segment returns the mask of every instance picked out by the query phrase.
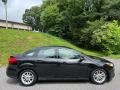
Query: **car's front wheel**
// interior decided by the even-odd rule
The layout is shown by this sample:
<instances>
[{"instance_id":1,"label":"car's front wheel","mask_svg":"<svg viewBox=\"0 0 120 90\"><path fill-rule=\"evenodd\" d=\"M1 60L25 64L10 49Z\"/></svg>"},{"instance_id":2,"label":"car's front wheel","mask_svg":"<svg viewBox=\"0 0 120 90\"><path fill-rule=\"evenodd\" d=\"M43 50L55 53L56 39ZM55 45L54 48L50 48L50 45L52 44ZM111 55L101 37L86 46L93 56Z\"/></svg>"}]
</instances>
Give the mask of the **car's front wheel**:
<instances>
[{"instance_id":1,"label":"car's front wheel","mask_svg":"<svg viewBox=\"0 0 120 90\"><path fill-rule=\"evenodd\" d=\"M19 79L22 85L26 86L30 86L34 84L35 84L35 83L37 79L36 73L34 71L27 69L29 70L25 70L20 73L20 75Z\"/></svg>"},{"instance_id":2,"label":"car's front wheel","mask_svg":"<svg viewBox=\"0 0 120 90\"><path fill-rule=\"evenodd\" d=\"M91 74L91 79L93 83L98 84L102 84L106 82L107 78L107 72L103 69L97 69L93 70L93 72Z\"/></svg>"}]
</instances>

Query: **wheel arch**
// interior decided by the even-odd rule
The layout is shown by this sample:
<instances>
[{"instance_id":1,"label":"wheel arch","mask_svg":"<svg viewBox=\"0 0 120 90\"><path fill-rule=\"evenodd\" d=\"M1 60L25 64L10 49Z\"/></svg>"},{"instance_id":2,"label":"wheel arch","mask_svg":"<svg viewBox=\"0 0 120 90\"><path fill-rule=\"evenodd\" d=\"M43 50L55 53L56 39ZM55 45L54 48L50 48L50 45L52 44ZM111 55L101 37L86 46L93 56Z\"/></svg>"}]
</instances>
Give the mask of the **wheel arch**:
<instances>
[{"instance_id":1,"label":"wheel arch","mask_svg":"<svg viewBox=\"0 0 120 90\"><path fill-rule=\"evenodd\" d=\"M35 71L35 73L37 77L38 80L38 75L35 69L34 69L30 67L26 67L28 68L23 68L19 71L17 75L17 80L20 76L20 73L25 70L32 70L34 73Z\"/></svg>"},{"instance_id":2,"label":"wheel arch","mask_svg":"<svg viewBox=\"0 0 120 90\"><path fill-rule=\"evenodd\" d=\"M94 68L92 71L91 69L90 75L90 79L91 81L91 76L93 71L97 69L102 69L106 71L107 77L107 81L111 80L110 79L109 71L106 69L102 67L98 67Z\"/></svg>"}]
</instances>

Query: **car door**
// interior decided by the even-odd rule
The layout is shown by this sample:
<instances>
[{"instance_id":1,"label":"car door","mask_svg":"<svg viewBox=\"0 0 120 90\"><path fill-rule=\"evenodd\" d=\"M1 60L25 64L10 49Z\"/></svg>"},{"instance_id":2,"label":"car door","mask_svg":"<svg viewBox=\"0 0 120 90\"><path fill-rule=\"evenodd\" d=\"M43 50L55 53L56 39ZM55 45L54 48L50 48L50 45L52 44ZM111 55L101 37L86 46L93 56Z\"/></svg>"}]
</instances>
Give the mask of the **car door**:
<instances>
[{"instance_id":1,"label":"car door","mask_svg":"<svg viewBox=\"0 0 120 90\"><path fill-rule=\"evenodd\" d=\"M56 71L57 67L56 69L57 64L56 53L56 48L48 47L50 48L43 48L38 51L37 55L37 59L36 63L38 68L39 76L39 77L44 79L45 78L55 78L56 74Z\"/></svg>"},{"instance_id":2,"label":"car door","mask_svg":"<svg viewBox=\"0 0 120 90\"><path fill-rule=\"evenodd\" d=\"M59 57L58 60L60 64L58 67L59 67L58 72L58 77L61 78L86 78L87 74L86 76L87 72L87 66L88 68L87 64L80 62L81 57L82 57L79 52L76 51L71 49L65 48L60 48L58 49L58 53Z\"/></svg>"}]
</instances>

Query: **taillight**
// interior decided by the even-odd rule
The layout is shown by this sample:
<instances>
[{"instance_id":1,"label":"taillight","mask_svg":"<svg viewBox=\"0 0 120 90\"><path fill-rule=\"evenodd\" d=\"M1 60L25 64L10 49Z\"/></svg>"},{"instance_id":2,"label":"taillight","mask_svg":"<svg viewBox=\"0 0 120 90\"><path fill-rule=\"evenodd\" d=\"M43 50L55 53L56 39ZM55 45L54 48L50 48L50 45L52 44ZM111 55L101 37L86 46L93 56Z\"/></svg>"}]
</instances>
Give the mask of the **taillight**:
<instances>
[{"instance_id":1,"label":"taillight","mask_svg":"<svg viewBox=\"0 0 120 90\"><path fill-rule=\"evenodd\" d=\"M16 58L14 56L10 56L9 60L8 58L9 64L16 64L17 62Z\"/></svg>"}]
</instances>

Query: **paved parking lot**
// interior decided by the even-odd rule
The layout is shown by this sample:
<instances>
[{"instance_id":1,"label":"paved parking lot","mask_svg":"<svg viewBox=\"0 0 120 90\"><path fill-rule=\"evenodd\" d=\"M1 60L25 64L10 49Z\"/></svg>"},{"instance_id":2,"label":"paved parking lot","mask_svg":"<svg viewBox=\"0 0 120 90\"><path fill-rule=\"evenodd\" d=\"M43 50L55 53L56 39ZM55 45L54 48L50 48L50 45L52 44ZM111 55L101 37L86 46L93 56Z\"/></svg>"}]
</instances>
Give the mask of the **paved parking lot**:
<instances>
[{"instance_id":1,"label":"paved parking lot","mask_svg":"<svg viewBox=\"0 0 120 90\"><path fill-rule=\"evenodd\" d=\"M65 81L67 82L49 81L40 81L33 86L28 87L24 87L19 84L17 80L11 79L6 76L6 67L1 67L0 70L0 90L120 90L120 60L109 60L112 61L115 65L115 74L116 74L114 78L113 78L111 82L106 83L102 85L95 85L91 83L88 81L76 81L72 82L74 81L69 82Z\"/></svg>"}]
</instances>

